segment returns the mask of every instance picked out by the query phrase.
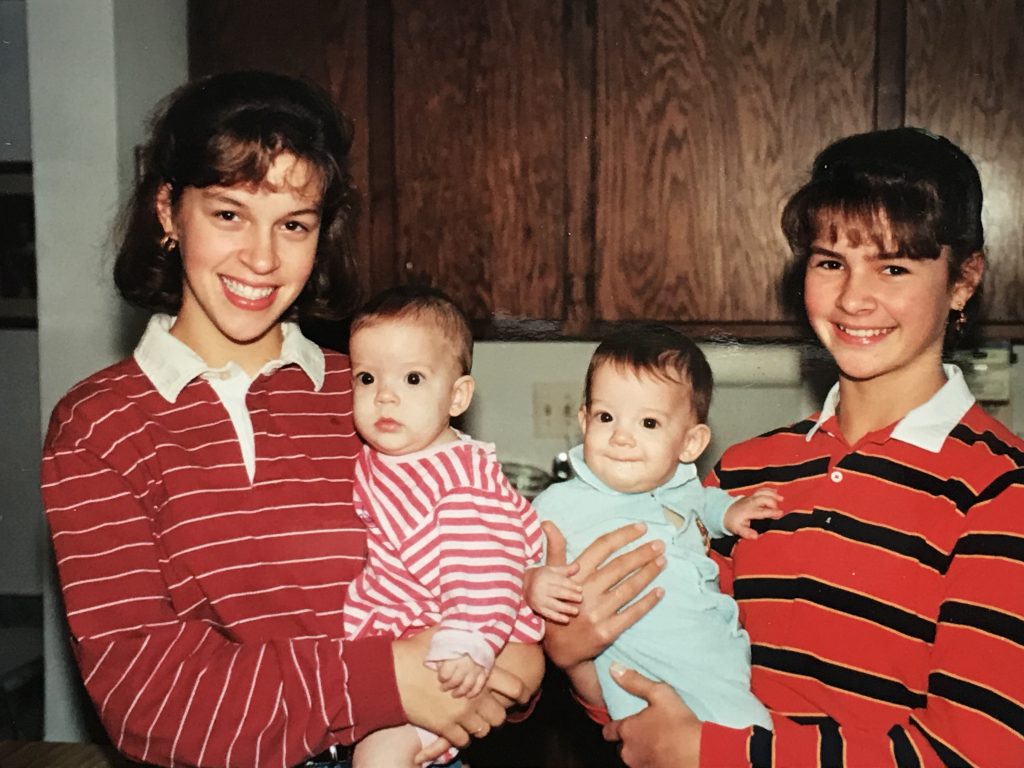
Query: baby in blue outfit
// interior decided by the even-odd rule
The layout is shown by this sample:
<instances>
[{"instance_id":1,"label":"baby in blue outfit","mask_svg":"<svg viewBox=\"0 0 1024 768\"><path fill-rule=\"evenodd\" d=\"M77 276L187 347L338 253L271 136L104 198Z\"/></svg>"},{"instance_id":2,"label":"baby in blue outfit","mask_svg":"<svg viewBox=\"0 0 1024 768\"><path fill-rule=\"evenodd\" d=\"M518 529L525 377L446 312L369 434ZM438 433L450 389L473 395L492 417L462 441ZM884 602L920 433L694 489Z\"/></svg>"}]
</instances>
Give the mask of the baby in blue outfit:
<instances>
[{"instance_id":1,"label":"baby in blue outfit","mask_svg":"<svg viewBox=\"0 0 1024 768\"><path fill-rule=\"evenodd\" d=\"M756 519L781 517L778 493L765 489L746 497L732 497L720 489L702 487L693 463L711 440L706 421L713 387L711 370L702 352L691 340L664 326L629 326L609 337L595 350L586 375L584 403L578 414L584 442L569 453L576 477L550 487L533 501L540 518L552 521L565 537L569 562L601 535L639 520L648 530L633 546L658 538L664 541L667 565L653 584L664 588L664 597L651 612L626 631L593 662L573 671L573 685L590 706L605 706L615 720L636 713L647 703L625 691L614 682L608 668L615 662L672 685L699 719L737 728L753 724L772 728L768 712L750 691L750 653L748 636L739 624L736 601L718 590L718 567L708 555L709 538L733 534L750 539L757 535L749 524ZM533 610L549 620L564 623L578 612L579 590L564 568L540 567L528 573L527 600Z\"/></svg>"}]
</instances>

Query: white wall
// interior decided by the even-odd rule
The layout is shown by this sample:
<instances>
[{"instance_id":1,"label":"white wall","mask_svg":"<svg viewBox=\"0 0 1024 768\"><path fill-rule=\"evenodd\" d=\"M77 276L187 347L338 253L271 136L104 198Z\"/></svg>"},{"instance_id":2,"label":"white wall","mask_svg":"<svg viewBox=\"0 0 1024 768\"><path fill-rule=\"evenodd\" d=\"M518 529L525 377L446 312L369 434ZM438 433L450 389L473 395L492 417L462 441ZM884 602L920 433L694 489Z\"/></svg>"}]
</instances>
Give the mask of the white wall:
<instances>
[{"instance_id":1,"label":"white wall","mask_svg":"<svg viewBox=\"0 0 1024 768\"><path fill-rule=\"evenodd\" d=\"M130 352L133 321L111 285L110 225L123 199L131 172L131 147L142 140L144 119L158 99L187 78L186 0L27 0L27 14L32 156L35 186L39 288L39 388L43 429L54 403L75 381ZM85 732L74 704L77 677L66 656L66 639L51 569L45 600L46 704L46 739L80 741Z\"/></svg>"}]
</instances>

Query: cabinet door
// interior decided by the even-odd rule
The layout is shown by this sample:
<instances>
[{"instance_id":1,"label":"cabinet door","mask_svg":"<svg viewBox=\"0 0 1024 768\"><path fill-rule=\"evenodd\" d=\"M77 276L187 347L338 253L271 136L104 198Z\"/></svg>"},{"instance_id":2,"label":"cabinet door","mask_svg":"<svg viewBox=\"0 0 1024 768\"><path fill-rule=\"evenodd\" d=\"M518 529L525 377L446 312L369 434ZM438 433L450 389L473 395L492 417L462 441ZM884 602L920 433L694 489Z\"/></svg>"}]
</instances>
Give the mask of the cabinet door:
<instances>
[{"instance_id":1,"label":"cabinet door","mask_svg":"<svg viewBox=\"0 0 1024 768\"><path fill-rule=\"evenodd\" d=\"M978 165L985 196L983 211L989 269L984 283L986 337L1011 336L1019 338L1024 319L1024 116L1024 4L1016 0L988 0L982 4L971 0L907 0L906 124L921 126L949 137L966 151Z\"/></svg>"},{"instance_id":2,"label":"cabinet door","mask_svg":"<svg viewBox=\"0 0 1024 768\"><path fill-rule=\"evenodd\" d=\"M565 310L566 214L567 157L564 151L567 106L562 3L545 0L491 0L479 3L456 3L449 0L393 0L395 232L394 239L400 279L430 278L459 301L471 317L561 319Z\"/></svg>"},{"instance_id":3,"label":"cabinet door","mask_svg":"<svg viewBox=\"0 0 1024 768\"><path fill-rule=\"evenodd\" d=\"M805 180L815 153L836 137L872 128L875 79L876 4L859 1L811 0L778 3L759 0L602 0L597 4L596 93L597 176L596 181L596 314L600 320L649 319L722 325L783 320L776 289L788 254L778 223L784 201Z\"/></svg>"}]
</instances>

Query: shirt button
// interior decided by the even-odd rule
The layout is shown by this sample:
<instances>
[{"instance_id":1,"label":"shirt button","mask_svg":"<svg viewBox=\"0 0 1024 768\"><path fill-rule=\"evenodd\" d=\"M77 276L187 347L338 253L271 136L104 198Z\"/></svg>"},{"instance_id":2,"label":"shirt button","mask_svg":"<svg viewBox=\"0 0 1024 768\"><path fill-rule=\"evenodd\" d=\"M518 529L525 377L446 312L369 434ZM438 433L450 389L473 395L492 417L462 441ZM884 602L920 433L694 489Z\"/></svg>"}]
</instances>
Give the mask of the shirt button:
<instances>
[{"instance_id":1,"label":"shirt button","mask_svg":"<svg viewBox=\"0 0 1024 768\"><path fill-rule=\"evenodd\" d=\"M843 479L843 474L840 470L835 470L830 473L830 479L835 483L840 483Z\"/></svg>"}]
</instances>

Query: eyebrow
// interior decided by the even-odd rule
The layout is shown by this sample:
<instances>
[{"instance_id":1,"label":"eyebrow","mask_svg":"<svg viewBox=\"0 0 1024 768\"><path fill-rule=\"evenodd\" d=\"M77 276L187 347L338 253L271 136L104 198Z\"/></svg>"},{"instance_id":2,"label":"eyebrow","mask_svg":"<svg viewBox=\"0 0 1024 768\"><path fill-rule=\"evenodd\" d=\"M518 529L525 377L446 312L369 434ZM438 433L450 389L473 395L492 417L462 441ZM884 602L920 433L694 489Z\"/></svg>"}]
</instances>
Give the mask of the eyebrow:
<instances>
[{"instance_id":1,"label":"eyebrow","mask_svg":"<svg viewBox=\"0 0 1024 768\"><path fill-rule=\"evenodd\" d=\"M813 254L836 258L845 258L841 253L819 246L812 245L809 251ZM899 252L886 252L880 251L875 255L869 257L881 260L890 260L908 258Z\"/></svg>"},{"instance_id":2,"label":"eyebrow","mask_svg":"<svg viewBox=\"0 0 1024 768\"><path fill-rule=\"evenodd\" d=\"M218 201L242 208L248 208L247 204L225 192L213 192L208 189L203 189L203 195L209 200ZM294 210L284 214L284 217L293 217L305 215L312 215L318 217L322 214L318 207L310 207L308 208Z\"/></svg>"}]
</instances>

